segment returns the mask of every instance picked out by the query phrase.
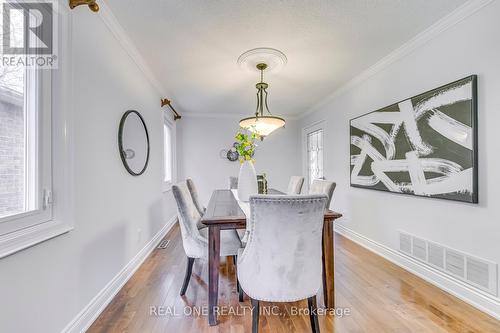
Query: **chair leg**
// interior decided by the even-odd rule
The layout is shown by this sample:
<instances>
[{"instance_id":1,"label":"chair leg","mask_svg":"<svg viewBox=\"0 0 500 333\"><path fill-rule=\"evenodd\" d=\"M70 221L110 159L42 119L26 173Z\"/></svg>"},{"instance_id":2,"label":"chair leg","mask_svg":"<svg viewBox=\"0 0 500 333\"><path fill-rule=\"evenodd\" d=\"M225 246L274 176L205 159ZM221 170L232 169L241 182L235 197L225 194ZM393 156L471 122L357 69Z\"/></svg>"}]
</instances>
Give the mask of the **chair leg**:
<instances>
[{"instance_id":1,"label":"chair leg","mask_svg":"<svg viewBox=\"0 0 500 333\"><path fill-rule=\"evenodd\" d=\"M317 313L317 306L316 295L312 297L308 298L308 303L309 313L312 330L313 333L320 333L319 324Z\"/></svg>"},{"instance_id":2,"label":"chair leg","mask_svg":"<svg viewBox=\"0 0 500 333\"><path fill-rule=\"evenodd\" d=\"M193 258L188 257L186 272L182 288L181 287L180 295L183 296L185 295L190 279L194 262L195 259Z\"/></svg>"},{"instance_id":3,"label":"chair leg","mask_svg":"<svg viewBox=\"0 0 500 333\"><path fill-rule=\"evenodd\" d=\"M239 284L239 280L237 283L238 289L239 298L239 302L244 302L244 294L243 290Z\"/></svg>"},{"instance_id":4,"label":"chair leg","mask_svg":"<svg viewBox=\"0 0 500 333\"><path fill-rule=\"evenodd\" d=\"M258 333L259 325L259 318L260 314L259 301L254 299L251 299L252 309L252 333Z\"/></svg>"},{"instance_id":5,"label":"chair leg","mask_svg":"<svg viewBox=\"0 0 500 333\"><path fill-rule=\"evenodd\" d=\"M235 255L233 255L232 258L235 269L235 271L237 282L237 291L239 294L240 290L240 286L237 278L237 256Z\"/></svg>"},{"instance_id":6,"label":"chair leg","mask_svg":"<svg viewBox=\"0 0 500 333\"><path fill-rule=\"evenodd\" d=\"M241 291L241 290L238 278L237 269L237 257L238 256L234 255L231 257L233 258L233 262L235 267L235 273L237 281L237 291L239 295Z\"/></svg>"}]
</instances>

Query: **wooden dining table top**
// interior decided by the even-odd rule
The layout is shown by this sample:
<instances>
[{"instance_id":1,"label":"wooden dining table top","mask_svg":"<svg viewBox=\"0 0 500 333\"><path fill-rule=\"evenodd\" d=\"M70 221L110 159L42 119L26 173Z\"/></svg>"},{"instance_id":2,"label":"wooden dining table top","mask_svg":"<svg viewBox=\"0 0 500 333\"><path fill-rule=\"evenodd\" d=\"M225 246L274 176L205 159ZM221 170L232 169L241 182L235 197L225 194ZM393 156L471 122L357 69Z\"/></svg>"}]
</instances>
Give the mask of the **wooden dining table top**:
<instances>
[{"instance_id":1,"label":"wooden dining table top","mask_svg":"<svg viewBox=\"0 0 500 333\"><path fill-rule=\"evenodd\" d=\"M240 206L232 191L228 189L221 189L219 190L215 190L212 195L205 213L202 218L201 222L207 226L214 225L218 225L223 229L223 225L226 224L237 225L242 228L245 228L247 216ZM339 218L343 215L326 208L325 213L325 219L335 219ZM268 195L284 195L284 193L275 189L269 189Z\"/></svg>"}]
</instances>

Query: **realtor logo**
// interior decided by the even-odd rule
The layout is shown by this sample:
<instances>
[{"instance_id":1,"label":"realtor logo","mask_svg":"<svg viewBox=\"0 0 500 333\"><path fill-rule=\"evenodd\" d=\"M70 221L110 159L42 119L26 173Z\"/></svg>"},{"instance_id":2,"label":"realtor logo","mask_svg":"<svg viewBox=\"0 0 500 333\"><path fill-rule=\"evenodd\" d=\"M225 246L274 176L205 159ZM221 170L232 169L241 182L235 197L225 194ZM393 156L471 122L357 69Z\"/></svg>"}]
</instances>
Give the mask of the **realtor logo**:
<instances>
[{"instance_id":1,"label":"realtor logo","mask_svg":"<svg viewBox=\"0 0 500 333\"><path fill-rule=\"evenodd\" d=\"M55 61L57 58L54 53L57 49L56 36L57 38L57 18L55 8L56 3L52 1L40 1L26 0L22 1L8 0L2 1L2 50L1 54L2 66L19 66L43 68L55 68Z\"/></svg>"}]
</instances>

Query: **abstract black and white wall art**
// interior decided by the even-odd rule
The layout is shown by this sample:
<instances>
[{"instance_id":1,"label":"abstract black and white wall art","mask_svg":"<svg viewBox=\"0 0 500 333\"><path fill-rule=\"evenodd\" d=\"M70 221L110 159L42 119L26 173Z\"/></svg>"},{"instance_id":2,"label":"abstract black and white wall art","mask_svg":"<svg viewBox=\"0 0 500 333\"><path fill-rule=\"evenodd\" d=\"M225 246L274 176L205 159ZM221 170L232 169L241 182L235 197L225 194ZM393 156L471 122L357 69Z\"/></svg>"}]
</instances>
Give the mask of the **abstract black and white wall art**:
<instances>
[{"instance_id":1,"label":"abstract black and white wall art","mask_svg":"<svg viewBox=\"0 0 500 333\"><path fill-rule=\"evenodd\" d=\"M473 75L381 109L350 120L350 156L351 186L399 193L477 203L478 199L477 176L477 77Z\"/></svg>"}]
</instances>

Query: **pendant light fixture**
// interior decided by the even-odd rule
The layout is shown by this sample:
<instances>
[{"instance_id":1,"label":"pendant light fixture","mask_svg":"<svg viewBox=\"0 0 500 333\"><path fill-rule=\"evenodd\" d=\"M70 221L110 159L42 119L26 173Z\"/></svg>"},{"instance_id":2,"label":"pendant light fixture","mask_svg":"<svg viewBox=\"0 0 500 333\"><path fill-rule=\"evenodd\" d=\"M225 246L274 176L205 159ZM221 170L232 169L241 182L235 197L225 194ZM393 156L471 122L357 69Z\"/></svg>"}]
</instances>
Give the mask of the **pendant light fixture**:
<instances>
[{"instance_id":1,"label":"pendant light fixture","mask_svg":"<svg viewBox=\"0 0 500 333\"><path fill-rule=\"evenodd\" d=\"M257 106L255 116L241 119L239 123L240 127L244 128L252 132L260 135L262 139L277 129L285 126L285 121L282 117L273 116L269 110L267 100L268 94L267 89L269 85L263 81L264 72L269 66L265 63L258 63L255 67L260 71L261 81L256 84L257 92Z\"/></svg>"}]
</instances>

